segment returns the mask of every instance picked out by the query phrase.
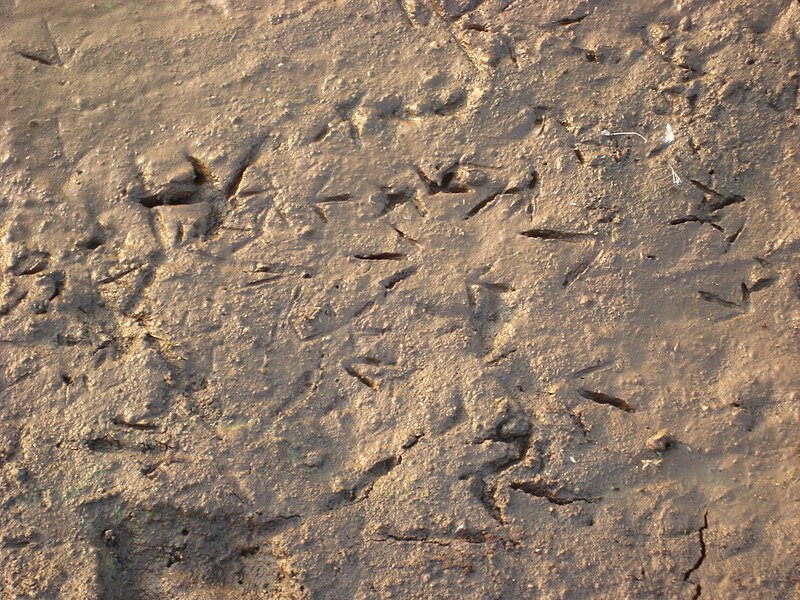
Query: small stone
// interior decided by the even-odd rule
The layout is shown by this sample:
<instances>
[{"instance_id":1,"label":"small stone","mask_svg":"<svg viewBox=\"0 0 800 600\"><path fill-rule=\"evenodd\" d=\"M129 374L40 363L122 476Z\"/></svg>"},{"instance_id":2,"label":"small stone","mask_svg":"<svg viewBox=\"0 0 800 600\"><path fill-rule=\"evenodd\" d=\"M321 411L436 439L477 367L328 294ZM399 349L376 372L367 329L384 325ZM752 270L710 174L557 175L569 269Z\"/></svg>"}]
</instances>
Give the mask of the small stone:
<instances>
[{"instance_id":1,"label":"small stone","mask_svg":"<svg viewBox=\"0 0 800 600\"><path fill-rule=\"evenodd\" d=\"M651 450L655 452L663 452L673 446L676 440L669 433L667 430L661 430L646 441L646 446Z\"/></svg>"},{"instance_id":2,"label":"small stone","mask_svg":"<svg viewBox=\"0 0 800 600\"><path fill-rule=\"evenodd\" d=\"M107 546L112 547L116 546L117 541L117 537L113 530L107 529L102 532L104 542Z\"/></svg>"},{"instance_id":3,"label":"small stone","mask_svg":"<svg viewBox=\"0 0 800 600\"><path fill-rule=\"evenodd\" d=\"M321 453L312 451L307 454L304 458L302 462L303 465L309 468L316 468L322 465L325 460L325 456Z\"/></svg>"},{"instance_id":4,"label":"small stone","mask_svg":"<svg viewBox=\"0 0 800 600\"><path fill-rule=\"evenodd\" d=\"M21 483L27 482L29 479L29 473L27 469L23 467L20 467L14 471L14 476L17 481Z\"/></svg>"},{"instance_id":5,"label":"small stone","mask_svg":"<svg viewBox=\"0 0 800 600\"><path fill-rule=\"evenodd\" d=\"M48 253L40 251L32 251L24 250L22 253L15 257L10 267L11 272L17 276L31 275L39 273L47 268L50 257Z\"/></svg>"},{"instance_id":6,"label":"small stone","mask_svg":"<svg viewBox=\"0 0 800 600\"><path fill-rule=\"evenodd\" d=\"M515 417L517 418L512 418L505 422L500 426L500 437L506 439L508 438L521 437L528 435L531 430L531 424L525 418Z\"/></svg>"}]
</instances>

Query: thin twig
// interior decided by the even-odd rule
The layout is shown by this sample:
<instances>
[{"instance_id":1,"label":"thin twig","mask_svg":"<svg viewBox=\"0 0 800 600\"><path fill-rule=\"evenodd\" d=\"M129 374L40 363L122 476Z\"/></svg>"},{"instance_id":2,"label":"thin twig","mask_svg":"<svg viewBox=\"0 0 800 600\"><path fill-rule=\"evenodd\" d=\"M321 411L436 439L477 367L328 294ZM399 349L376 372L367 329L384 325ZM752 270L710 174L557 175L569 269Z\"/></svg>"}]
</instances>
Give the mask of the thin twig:
<instances>
[{"instance_id":1,"label":"thin twig","mask_svg":"<svg viewBox=\"0 0 800 600\"><path fill-rule=\"evenodd\" d=\"M642 139L645 143L648 141L646 137L641 134L632 131L618 132L613 133L608 130L603 130L600 134L607 137L614 136L626 136L633 135L637 136Z\"/></svg>"},{"instance_id":2,"label":"thin twig","mask_svg":"<svg viewBox=\"0 0 800 600\"><path fill-rule=\"evenodd\" d=\"M667 162L669 168L671 172L673 184L678 185L682 183L682 180L675 170L669 162Z\"/></svg>"}]
</instances>

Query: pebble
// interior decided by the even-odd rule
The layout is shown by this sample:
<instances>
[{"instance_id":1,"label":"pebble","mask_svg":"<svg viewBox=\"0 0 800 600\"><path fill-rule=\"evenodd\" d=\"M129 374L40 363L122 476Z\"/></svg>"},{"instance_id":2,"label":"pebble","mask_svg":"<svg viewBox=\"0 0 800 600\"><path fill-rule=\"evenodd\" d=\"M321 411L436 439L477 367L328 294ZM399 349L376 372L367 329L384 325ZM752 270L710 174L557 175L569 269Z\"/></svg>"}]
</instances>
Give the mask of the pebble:
<instances>
[{"instance_id":1,"label":"pebble","mask_svg":"<svg viewBox=\"0 0 800 600\"><path fill-rule=\"evenodd\" d=\"M500 437L505 438L522 437L527 435L531 430L531 424L523 418L517 417L509 420L503 423L500 428Z\"/></svg>"},{"instance_id":2,"label":"pebble","mask_svg":"<svg viewBox=\"0 0 800 600\"><path fill-rule=\"evenodd\" d=\"M651 450L655 452L664 452L675 444L675 440L673 437L668 431L664 429L655 434L646 441L646 446Z\"/></svg>"}]
</instances>

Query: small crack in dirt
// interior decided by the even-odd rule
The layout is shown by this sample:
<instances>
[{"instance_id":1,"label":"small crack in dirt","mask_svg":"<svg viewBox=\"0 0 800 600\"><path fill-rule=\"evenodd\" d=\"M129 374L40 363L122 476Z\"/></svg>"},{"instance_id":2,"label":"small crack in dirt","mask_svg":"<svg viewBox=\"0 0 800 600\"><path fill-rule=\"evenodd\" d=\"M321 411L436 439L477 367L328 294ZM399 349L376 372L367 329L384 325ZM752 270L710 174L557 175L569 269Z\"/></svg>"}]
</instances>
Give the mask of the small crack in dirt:
<instances>
[{"instance_id":1,"label":"small crack in dirt","mask_svg":"<svg viewBox=\"0 0 800 600\"><path fill-rule=\"evenodd\" d=\"M697 531L700 548L700 555L693 565L685 572L683 579L686 582L694 583L695 587L695 591L692 600L697 600L701 597L702 589L701 584L692 582L690 579L691 575L701 567L707 555L707 550L704 537L704 533L708 528L708 510L706 509L704 513L704 523Z\"/></svg>"},{"instance_id":2,"label":"small crack in dirt","mask_svg":"<svg viewBox=\"0 0 800 600\"><path fill-rule=\"evenodd\" d=\"M495 432L483 441L490 440L505 443L515 447L517 451L498 464L490 466L488 470L484 468L474 475L471 487L473 493L492 518L499 523L505 525L505 520L496 499L497 485L489 483L485 479L490 475L498 476L524 460L532 444L532 435L529 428L525 433L516 433L504 434L503 426L511 421L507 419L497 425Z\"/></svg>"},{"instance_id":3,"label":"small crack in dirt","mask_svg":"<svg viewBox=\"0 0 800 600\"><path fill-rule=\"evenodd\" d=\"M483 532L471 530L458 531L452 534L435 534L427 530L423 530L416 533L400 534L388 533L382 534L378 537L367 538L367 541L374 542L382 542L391 543L395 542L404 543L417 543L434 545L446 547L452 546L454 543L479 544L498 542L515 546L519 545L519 542Z\"/></svg>"},{"instance_id":4,"label":"small crack in dirt","mask_svg":"<svg viewBox=\"0 0 800 600\"><path fill-rule=\"evenodd\" d=\"M512 483L511 488L539 498L542 498L553 504L561 506L571 504L575 502L595 503L599 499L577 496L572 494L568 495L561 494L559 490L553 490L541 483L527 482L521 483Z\"/></svg>"}]
</instances>

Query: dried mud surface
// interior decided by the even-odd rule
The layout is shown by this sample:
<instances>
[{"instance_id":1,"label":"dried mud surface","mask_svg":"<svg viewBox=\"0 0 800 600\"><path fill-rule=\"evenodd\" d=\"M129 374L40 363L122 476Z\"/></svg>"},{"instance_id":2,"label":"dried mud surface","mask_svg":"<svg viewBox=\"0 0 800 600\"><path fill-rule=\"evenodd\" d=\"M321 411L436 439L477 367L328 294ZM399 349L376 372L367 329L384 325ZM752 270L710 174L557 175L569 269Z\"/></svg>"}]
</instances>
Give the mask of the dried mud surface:
<instances>
[{"instance_id":1,"label":"dried mud surface","mask_svg":"<svg viewBox=\"0 0 800 600\"><path fill-rule=\"evenodd\" d=\"M365 598L791 598L800 593L800 374L800 221L798 197L800 3L794 0L710 1L347 0L4 1L0 5L0 500L0 597L19 598Z\"/></svg>"}]
</instances>

